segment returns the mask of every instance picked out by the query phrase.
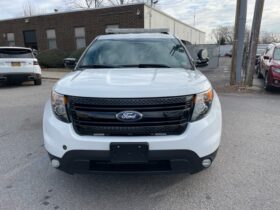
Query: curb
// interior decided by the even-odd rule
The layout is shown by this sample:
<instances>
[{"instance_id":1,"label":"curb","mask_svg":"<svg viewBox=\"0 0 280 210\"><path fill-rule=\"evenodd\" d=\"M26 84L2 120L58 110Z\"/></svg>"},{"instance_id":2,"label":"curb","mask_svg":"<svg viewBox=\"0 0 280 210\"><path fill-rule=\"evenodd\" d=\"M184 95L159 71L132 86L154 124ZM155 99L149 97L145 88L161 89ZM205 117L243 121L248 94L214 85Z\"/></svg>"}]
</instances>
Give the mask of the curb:
<instances>
[{"instance_id":1,"label":"curb","mask_svg":"<svg viewBox=\"0 0 280 210\"><path fill-rule=\"evenodd\" d=\"M45 72L57 72L68 73L72 71L68 69L62 69L64 68L60 69L62 68L42 68L42 71Z\"/></svg>"},{"instance_id":2,"label":"curb","mask_svg":"<svg viewBox=\"0 0 280 210\"><path fill-rule=\"evenodd\" d=\"M42 79L55 80L59 80L61 78L49 77L43 77L45 76L41 77Z\"/></svg>"}]
</instances>

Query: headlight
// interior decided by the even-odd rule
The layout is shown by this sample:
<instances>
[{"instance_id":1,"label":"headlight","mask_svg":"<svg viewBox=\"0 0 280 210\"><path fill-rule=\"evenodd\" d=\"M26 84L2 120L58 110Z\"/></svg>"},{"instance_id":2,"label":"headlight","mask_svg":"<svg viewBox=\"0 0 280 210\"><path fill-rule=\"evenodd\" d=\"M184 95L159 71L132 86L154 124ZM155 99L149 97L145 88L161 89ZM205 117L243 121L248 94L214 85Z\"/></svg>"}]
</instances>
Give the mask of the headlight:
<instances>
[{"instance_id":1,"label":"headlight","mask_svg":"<svg viewBox=\"0 0 280 210\"><path fill-rule=\"evenodd\" d=\"M210 89L208 91L198 94L195 97L195 104L191 121L196 121L202 119L208 112L210 110L213 98L213 91L214 90Z\"/></svg>"},{"instance_id":2,"label":"headlight","mask_svg":"<svg viewBox=\"0 0 280 210\"><path fill-rule=\"evenodd\" d=\"M276 68L272 67L272 71L276 73L280 73L280 68Z\"/></svg>"},{"instance_id":3,"label":"headlight","mask_svg":"<svg viewBox=\"0 0 280 210\"><path fill-rule=\"evenodd\" d=\"M66 108L67 100L67 98L63 95L59 94L54 91L52 91L51 101L52 107L53 112L58 119L64 122L69 122L69 121Z\"/></svg>"}]
</instances>

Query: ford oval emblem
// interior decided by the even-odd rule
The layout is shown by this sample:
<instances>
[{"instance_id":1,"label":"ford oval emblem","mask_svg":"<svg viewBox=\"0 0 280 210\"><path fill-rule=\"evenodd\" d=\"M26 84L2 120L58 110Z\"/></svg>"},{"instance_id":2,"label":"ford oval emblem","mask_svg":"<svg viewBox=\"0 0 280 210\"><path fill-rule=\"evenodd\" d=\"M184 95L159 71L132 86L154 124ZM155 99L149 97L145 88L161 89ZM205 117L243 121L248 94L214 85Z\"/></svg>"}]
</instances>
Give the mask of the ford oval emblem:
<instances>
[{"instance_id":1,"label":"ford oval emblem","mask_svg":"<svg viewBox=\"0 0 280 210\"><path fill-rule=\"evenodd\" d=\"M143 116L142 114L136 111L125 111L121 112L117 114L116 113L116 118L121 121L126 122L133 122L141 120Z\"/></svg>"}]
</instances>

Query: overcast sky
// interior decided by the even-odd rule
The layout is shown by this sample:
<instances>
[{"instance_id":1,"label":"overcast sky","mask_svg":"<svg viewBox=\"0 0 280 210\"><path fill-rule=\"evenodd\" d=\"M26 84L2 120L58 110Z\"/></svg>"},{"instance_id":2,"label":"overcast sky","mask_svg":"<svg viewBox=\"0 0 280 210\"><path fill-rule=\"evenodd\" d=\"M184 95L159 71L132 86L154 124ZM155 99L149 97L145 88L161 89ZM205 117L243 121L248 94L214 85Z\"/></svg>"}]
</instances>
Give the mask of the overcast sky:
<instances>
[{"instance_id":1,"label":"overcast sky","mask_svg":"<svg viewBox=\"0 0 280 210\"><path fill-rule=\"evenodd\" d=\"M167 13L185 22L190 25L193 25L194 21L194 9L196 12L196 17L195 26L207 33L207 41L211 40L211 32L213 28L222 25L232 25L234 24L236 0L159 0L157 7ZM280 0L266 0L265 5L261 30L280 34L280 11L279 13L280 4ZM23 7L25 0L14 0L10 1L6 0L0 0L0 19L5 19L23 16ZM61 11L66 9L65 0L28 0L31 2L41 11L45 12L52 12L55 8ZM254 5L255 0L248 0L248 8L247 21L248 27L250 27L253 15Z\"/></svg>"}]
</instances>

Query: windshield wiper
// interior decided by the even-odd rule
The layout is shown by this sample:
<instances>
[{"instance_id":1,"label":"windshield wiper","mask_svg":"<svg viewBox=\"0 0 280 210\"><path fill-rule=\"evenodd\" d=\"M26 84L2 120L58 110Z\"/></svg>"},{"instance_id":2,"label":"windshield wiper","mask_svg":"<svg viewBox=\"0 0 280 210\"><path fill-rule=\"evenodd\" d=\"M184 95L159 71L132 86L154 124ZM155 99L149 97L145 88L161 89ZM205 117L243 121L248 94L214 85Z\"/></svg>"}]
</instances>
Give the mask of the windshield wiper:
<instances>
[{"instance_id":1,"label":"windshield wiper","mask_svg":"<svg viewBox=\"0 0 280 210\"><path fill-rule=\"evenodd\" d=\"M171 67L163 64L135 64L135 65L133 64L131 65L124 65L121 67L133 67L144 68L148 68L152 67L157 68L155 67L162 68L169 68Z\"/></svg>"},{"instance_id":2,"label":"windshield wiper","mask_svg":"<svg viewBox=\"0 0 280 210\"><path fill-rule=\"evenodd\" d=\"M163 64L140 64L124 65L104 65L98 64L94 64L92 65L84 65L78 66L78 69L95 68L126 68L130 67L147 68L169 68L171 67Z\"/></svg>"},{"instance_id":3,"label":"windshield wiper","mask_svg":"<svg viewBox=\"0 0 280 210\"><path fill-rule=\"evenodd\" d=\"M90 68L120 68L118 66L108 65L92 64L94 65L84 65L78 66L79 69Z\"/></svg>"}]
</instances>

